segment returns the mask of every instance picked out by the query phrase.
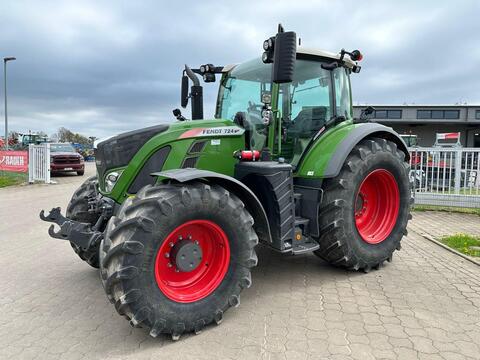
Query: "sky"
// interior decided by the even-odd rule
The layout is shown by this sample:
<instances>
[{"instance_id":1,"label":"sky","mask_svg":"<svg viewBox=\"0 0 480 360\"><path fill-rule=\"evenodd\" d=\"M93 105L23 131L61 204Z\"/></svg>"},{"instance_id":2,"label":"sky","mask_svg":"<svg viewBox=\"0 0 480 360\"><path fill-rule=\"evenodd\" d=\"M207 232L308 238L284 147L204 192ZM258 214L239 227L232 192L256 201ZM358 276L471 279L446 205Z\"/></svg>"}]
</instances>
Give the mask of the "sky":
<instances>
[{"instance_id":1,"label":"sky","mask_svg":"<svg viewBox=\"0 0 480 360\"><path fill-rule=\"evenodd\" d=\"M280 21L286 30L295 30L305 47L337 52L341 49L360 49L364 55L361 73L352 75L353 96L354 104L383 104L426 103L431 104L480 103L480 77L478 73L480 61L480 1L298 1L285 0L263 1L117 1L36 1L0 1L0 57L15 56L18 60L8 63L8 103L9 129L21 132L42 131L52 135L61 126L88 136L104 137L129 130L174 121L171 111L179 106L181 72L185 63L195 67L205 63L220 65L242 62L261 55L263 40L276 33L277 25ZM204 91L205 117L213 117L217 83L206 84ZM0 100L0 131L3 135L4 101ZM183 114L189 117L189 108ZM3 100L3 86L0 93ZM3 84L3 71L0 75Z\"/></svg>"}]
</instances>

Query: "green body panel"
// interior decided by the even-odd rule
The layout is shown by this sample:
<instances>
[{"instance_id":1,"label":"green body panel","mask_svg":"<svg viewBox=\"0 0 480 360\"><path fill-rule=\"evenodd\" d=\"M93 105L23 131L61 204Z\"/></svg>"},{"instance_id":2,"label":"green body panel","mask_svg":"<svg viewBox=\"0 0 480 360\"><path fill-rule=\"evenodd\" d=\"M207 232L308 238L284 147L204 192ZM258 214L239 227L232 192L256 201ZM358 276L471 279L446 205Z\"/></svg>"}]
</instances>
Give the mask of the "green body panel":
<instances>
[{"instance_id":1,"label":"green body panel","mask_svg":"<svg viewBox=\"0 0 480 360\"><path fill-rule=\"evenodd\" d=\"M355 124L350 120L341 123L329 129L316 140L297 167L295 174L296 177L313 178L322 178L326 168L330 160L341 142L347 137L349 133L362 124Z\"/></svg>"},{"instance_id":2,"label":"green body panel","mask_svg":"<svg viewBox=\"0 0 480 360\"><path fill-rule=\"evenodd\" d=\"M207 140L206 145L202 152L198 154L199 158L196 164L196 169L203 169L213 171L227 175L233 176L235 164L239 161L232 154L237 150L243 150L245 147L245 142L244 135L232 136L220 136L216 135L199 137L179 138L182 134L189 130L200 128L207 128L225 126L236 126L232 121L228 120L214 119L216 120L199 120L184 122L178 122L171 124L167 131L158 134L154 136L141 147L126 167L122 168L109 170L107 174L115 170L123 171L113 189L111 193L102 191L103 179L100 183L100 192L119 203L122 203L129 195L127 192L129 187L144 164L150 157L154 153L159 149L165 146L170 146L171 150L161 170L180 169L191 145L198 139ZM212 139L216 140L212 143Z\"/></svg>"}]
</instances>

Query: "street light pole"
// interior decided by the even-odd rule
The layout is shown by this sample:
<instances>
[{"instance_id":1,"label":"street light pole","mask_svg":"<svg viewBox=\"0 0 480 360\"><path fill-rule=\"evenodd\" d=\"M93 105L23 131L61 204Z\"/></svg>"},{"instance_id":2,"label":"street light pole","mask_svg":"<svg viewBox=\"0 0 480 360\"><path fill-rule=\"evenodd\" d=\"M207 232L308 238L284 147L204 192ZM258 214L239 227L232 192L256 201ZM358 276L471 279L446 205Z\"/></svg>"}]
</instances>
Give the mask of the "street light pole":
<instances>
[{"instance_id":1,"label":"street light pole","mask_svg":"<svg viewBox=\"0 0 480 360\"><path fill-rule=\"evenodd\" d=\"M4 102L5 110L5 147L7 151L8 149L8 125L7 104L7 71L6 73L7 62L10 61L16 60L16 58L14 57L5 57L4 59L3 57L4 65L4 94L5 98Z\"/></svg>"}]
</instances>

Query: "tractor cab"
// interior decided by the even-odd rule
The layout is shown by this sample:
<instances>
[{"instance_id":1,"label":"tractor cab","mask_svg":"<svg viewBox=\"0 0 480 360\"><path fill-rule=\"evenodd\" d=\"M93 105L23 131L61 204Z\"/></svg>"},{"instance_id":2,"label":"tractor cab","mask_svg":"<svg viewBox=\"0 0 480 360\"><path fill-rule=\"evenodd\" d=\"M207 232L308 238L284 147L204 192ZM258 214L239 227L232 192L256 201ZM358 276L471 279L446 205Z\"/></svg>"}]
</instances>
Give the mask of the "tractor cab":
<instances>
[{"instance_id":1,"label":"tractor cab","mask_svg":"<svg viewBox=\"0 0 480 360\"><path fill-rule=\"evenodd\" d=\"M338 122L352 119L352 106L349 75L355 63L348 61L347 66L329 67L333 60L338 60L338 56L324 52L302 49L297 51L292 81L279 84L272 82L272 64L266 64L260 59L255 59L233 67L223 75L220 85L215 117L221 119L229 119L245 129L246 149L261 151L268 147L277 157L281 157L293 165L297 165L302 155L314 139L330 125ZM269 127L274 129L268 143Z\"/></svg>"},{"instance_id":2,"label":"tractor cab","mask_svg":"<svg viewBox=\"0 0 480 360\"><path fill-rule=\"evenodd\" d=\"M338 54L301 48L297 48L296 34L292 32L285 32L280 25L277 35L264 41L262 57L237 65L218 67L211 64L202 65L197 69L191 69L186 65L182 79L181 104L186 107L190 98L192 103L192 119L203 119L203 110L202 87L196 74L200 74L205 82L214 82L218 73L221 77L215 113L215 118L232 121L245 131L245 149L263 154L265 159L282 159L296 167L302 159L306 151L321 134L330 128L344 121L353 119L352 102L349 76L353 72L358 73L361 69L356 62L362 59L361 53L357 50L350 52L343 50ZM173 113L179 121L186 120L177 108ZM194 84L188 92L189 79Z\"/></svg>"}]
</instances>

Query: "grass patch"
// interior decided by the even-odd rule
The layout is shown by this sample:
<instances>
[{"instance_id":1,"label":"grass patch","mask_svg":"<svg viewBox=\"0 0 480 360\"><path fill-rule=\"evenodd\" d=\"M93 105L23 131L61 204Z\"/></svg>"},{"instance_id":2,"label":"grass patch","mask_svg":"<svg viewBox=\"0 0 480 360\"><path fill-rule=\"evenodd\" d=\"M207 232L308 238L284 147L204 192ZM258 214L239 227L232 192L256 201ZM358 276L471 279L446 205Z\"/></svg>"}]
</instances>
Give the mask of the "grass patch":
<instances>
[{"instance_id":1,"label":"grass patch","mask_svg":"<svg viewBox=\"0 0 480 360\"><path fill-rule=\"evenodd\" d=\"M0 188L14 185L18 185L24 183L28 181L27 176L27 174L23 173L0 171Z\"/></svg>"},{"instance_id":2,"label":"grass patch","mask_svg":"<svg viewBox=\"0 0 480 360\"><path fill-rule=\"evenodd\" d=\"M413 206L412 210L415 211L440 211L452 213L457 213L472 214L480 216L480 208L471 208L453 207L445 206L429 205L425 205L417 204Z\"/></svg>"},{"instance_id":3,"label":"grass patch","mask_svg":"<svg viewBox=\"0 0 480 360\"><path fill-rule=\"evenodd\" d=\"M456 235L446 236L441 239L441 242L450 247L464 254L475 257L480 257L480 249L472 249L471 247L480 247L480 237L473 236L465 234L454 234Z\"/></svg>"}]
</instances>

